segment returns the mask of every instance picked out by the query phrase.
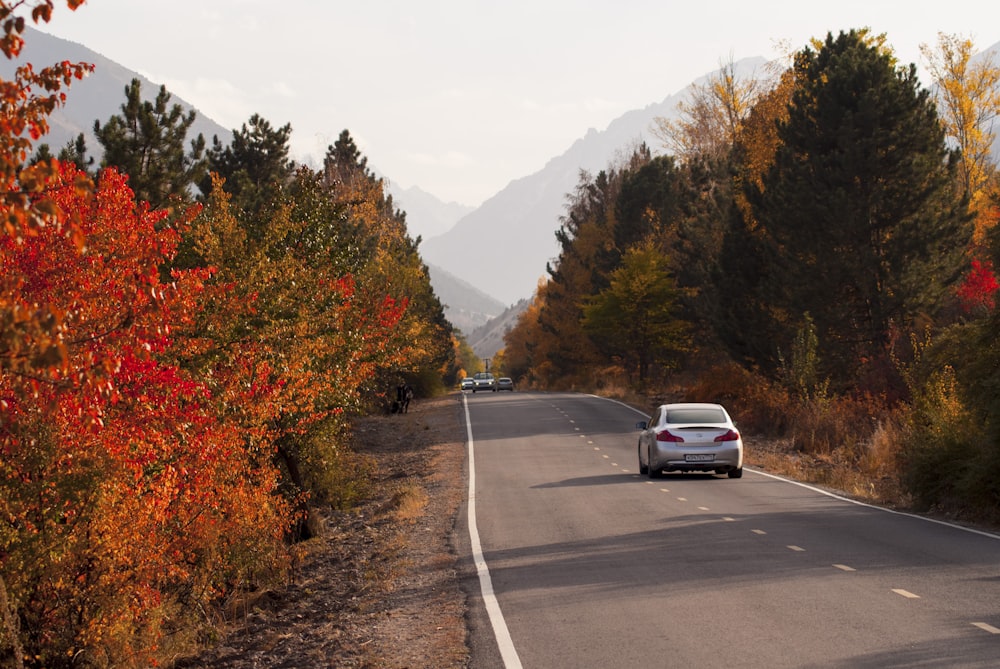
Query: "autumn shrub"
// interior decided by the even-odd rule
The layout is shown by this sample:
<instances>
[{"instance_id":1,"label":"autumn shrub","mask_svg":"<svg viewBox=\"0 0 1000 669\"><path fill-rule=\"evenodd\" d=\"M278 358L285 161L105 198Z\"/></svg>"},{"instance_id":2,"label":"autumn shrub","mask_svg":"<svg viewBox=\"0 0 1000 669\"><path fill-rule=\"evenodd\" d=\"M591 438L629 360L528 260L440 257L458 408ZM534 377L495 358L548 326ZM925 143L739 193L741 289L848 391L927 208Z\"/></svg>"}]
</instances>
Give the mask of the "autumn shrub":
<instances>
[{"instance_id":1,"label":"autumn shrub","mask_svg":"<svg viewBox=\"0 0 1000 669\"><path fill-rule=\"evenodd\" d=\"M905 450L906 472L905 482L920 508L941 508L956 511L968 511L985 501L989 504L980 511L991 509L995 516L997 503L991 492L997 489L992 480L996 458L990 456L987 427L980 423L964 401L953 369L947 366L929 375L923 386L915 387L908 425L910 436Z\"/></svg>"},{"instance_id":2,"label":"autumn shrub","mask_svg":"<svg viewBox=\"0 0 1000 669\"><path fill-rule=\"evenodd\" d=\"M795 450L810 453L828 454L842 450L851 456L860 453L864 444L868 443L878 424L878 419L888 408L876 398L870 396L856 397L846 395L830 396L820 396L801 399L790 407L790 425L789 430Z\"/></svg>"},{"instance_id":3,"label":"autumn shrub","mask_svg":"<svg viewBox=\"0 0 1000 669\"><path fill-rule=\"evenodd\" d=\"M724 363L708 369L686 389L684 401L696 401L719 402L727 408L744 432L773 436L783 436L789 428L789 407L791 403L788 393L785 389L762 376L735 363Z\"/></svg>"},{"instance_id":4,"label":"autumn shrub","mask_svg":"<svg viewBox=\"0 0 1000 669\"><path fill-rule=\"evenodd\" d=\"M22 240L2 237L0 300L15 292L64 314L60 343L64 356L29 376L0 369L0 402L4 409L0 431L0 513L6 521L0 531L0 565L9 604L21 622L20 638L0 644L0 653L18 646L40 666L148 666L165 660L166 638L177 639L180 630L195 630L207 609L237 588L254 587L282 567L284 532L291 518L285 499L275 494L278 479L267 449L256 448L239 426L218 412L209 387L171 361L179 344L171 335L190 321L206 271L175 272L169 283L161 282L161 268L176 250L177 230L160 224L165 214L137 207L123 177L106 170L92 195L80 188L76 168L64 164L46 195L76 221L80 245L54 225Z\"/></svg>"},{"instance_id":5,"label":"autumn shrub","mask_svg":"<svg viewBox=\"0 0 1000 669\"><path fill-rule=\"evenodd\" d=\"M347 510L369 495L374 465L371 457L355 452L349 445L350 429L339 420L328 419L310 433L308 438L312 444L304 451L306 458L303 463L307 486L311 496L310 502L315 505Z\"/></svg>"}]
</instances>

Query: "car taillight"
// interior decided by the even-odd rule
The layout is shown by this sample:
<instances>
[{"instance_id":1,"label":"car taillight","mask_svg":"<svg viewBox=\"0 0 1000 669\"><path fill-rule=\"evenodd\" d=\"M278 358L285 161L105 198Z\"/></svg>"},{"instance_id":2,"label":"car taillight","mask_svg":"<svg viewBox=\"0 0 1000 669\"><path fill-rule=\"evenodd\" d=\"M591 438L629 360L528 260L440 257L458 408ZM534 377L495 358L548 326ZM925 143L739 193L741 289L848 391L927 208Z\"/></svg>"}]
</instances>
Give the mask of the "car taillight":
<instances>
[{"instance_id":1,"label":"car taillight","mask_svg":"<svg viewBox=\"0 0 1000 669\"><path fill-rule=\"evenodd\" d=\"M666 430L664 430L657 433L656 437L657 441L668 442L676 442L674 443L684 442L683 438L670 432Z\"/></svg>"},{"instance_id":2,"label":"car taillight","mask_svg":"<svg viewBox=\"0 0 1000 669\"><path fill-rule=\"evenodd\" d=\"M734 430L730 429L725 433L716 437L713 441L718 442L736 441L740 439L740 435Z\"/></svg>"}]
</instances>

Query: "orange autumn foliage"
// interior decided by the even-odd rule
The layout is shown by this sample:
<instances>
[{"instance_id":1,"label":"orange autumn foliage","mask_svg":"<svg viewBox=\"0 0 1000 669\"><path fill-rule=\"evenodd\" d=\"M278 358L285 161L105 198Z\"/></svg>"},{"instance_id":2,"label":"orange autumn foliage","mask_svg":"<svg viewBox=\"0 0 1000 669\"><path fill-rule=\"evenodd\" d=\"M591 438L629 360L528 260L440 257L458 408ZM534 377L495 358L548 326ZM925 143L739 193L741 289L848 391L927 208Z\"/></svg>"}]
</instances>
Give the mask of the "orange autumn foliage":
<instances>
[{"instance_id":1,"label":"orange autumn foliage","mask_svg":"<svg viewBox=\"0 0 1000 669\"><path fill-rule=\"evenodd\" d=\"M123 177L105 171L92 197L74 187L76 169L62 165L47 194L66 213L78 217L82 251L57 228L45 228L19 243L8 236L2 239L4 291L16 288L32 301L51 304L64 316L61 330L66 362L35 375L4 373L0 380L0 402L6 408L0 431L0 509L5 520L0 536L0 558L9 598L17 608L26 632L23 644L53 664L57 658L82 652L98 656L97 665L152 661L166 620L184 599L207 604L269 567L282 553L282 537L289 524L288 504L276 493L278 474L266 453L247 451L240 427L217 413L206 385L167 360L175 344L170 333L188 325L208 271L174 272L169 284L160 280L159 269L175 253L179 232L158 226L165 214L138 209Z\"/></svg>"}]
</instances>

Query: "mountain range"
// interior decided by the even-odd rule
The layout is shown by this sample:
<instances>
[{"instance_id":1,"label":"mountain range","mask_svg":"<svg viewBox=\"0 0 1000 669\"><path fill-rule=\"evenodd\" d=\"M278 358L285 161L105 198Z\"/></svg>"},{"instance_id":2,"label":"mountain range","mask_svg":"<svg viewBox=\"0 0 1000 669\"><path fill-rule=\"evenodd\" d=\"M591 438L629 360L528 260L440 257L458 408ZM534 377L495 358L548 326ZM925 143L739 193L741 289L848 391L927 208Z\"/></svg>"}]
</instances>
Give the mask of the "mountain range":
<instances>
[{"instance_id":1,"label":"mountain range","mask_svg":"<svg viewBox=\"0 0 1000 669\"><path fill-rule=\"evenodd\" d=\"M560 156L553 158L538 172L516 180L459 221L445 234L426 240L421 249L425 260L467 280L489 294L508 304L533 296L539 280L546 278L546 264L557 257L559 251L555 233L565 212L567 197L579 184L582 171L594 174L609 167L617 158L625 158L639 143L645 143L655 152L660 143L650 133L655 118L676 118L677 104L689 94L686 88L661 101L627 113L615 120L603 131L591 129ZM763 76L766 64L764 58L748 58L735 64L738 76Z\"/></svg>"},{"instance_id":2,"label":"mountain range","mask_svg":"<svg viewBox=\"0 0 1000 669\"><path fill-rule=\"evenodd\" d=\"M562 154L549 160L538 172L516 179L477 208L441 201L418 187L399 189L387 177L388 189L396 207L405 211L408 229L429 269L432 286L444 305L448 321L467 335L477 355L490 358L502 345L502 329L510 327L512 318L527 306L540 281L546 280L546 265L557 257L559 248L555 237L569 197L579 183L582 172L594 174L625 158L641 142L655 151L661 147L650 131L656 117L675 118L678 105L690 91L687 87L654 104L623 114L603 130L591 129ZM135 77L141 80L143 95L153 100L160 86L86 47L28 28L22 60L40 65L65 60L95 63L95 73L71 86L66 106L52 114L50 133L45 139L55 153L82 132L91 155L100 149L92 131L95 119L103 122L120 111L126 85ZM233 133L199 112L191 132L228 143ZM735 66L740 77L761 76L768 62L760 57L741 60ZM0 78L11 79L16 64L0 58ZM1000 42L981 52L1000 54ZM193 106L173 95L173 101L190 110ZM994 158L1000 158L1000 140L994 144ZM693 84L702 82L715 73L708 73Z\"/></svg>"}]
</instances>

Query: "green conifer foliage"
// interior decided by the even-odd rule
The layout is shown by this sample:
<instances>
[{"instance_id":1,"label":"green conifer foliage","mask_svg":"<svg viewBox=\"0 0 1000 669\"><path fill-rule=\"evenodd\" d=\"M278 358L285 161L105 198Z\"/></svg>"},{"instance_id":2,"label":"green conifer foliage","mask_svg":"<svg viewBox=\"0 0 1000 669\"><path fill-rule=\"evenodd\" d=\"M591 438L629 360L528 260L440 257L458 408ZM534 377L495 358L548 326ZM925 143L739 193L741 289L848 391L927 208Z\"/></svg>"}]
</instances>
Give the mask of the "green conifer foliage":
<instances>
[{"instance_id":1,"label":"green conifer foliage","mask_svg":"<svg viewBox=\"0 0 1000 669\"><path fill-rule=\"evenodd\" d=\"M932 315L956 274L969 234L964 204L954 188L954 160L945 147L944 134L928 91L920 89L914 66L897 68L893 55L863 31L829 35L817 52L807 48L800 53L795 66L796 84L787 120L779 125L780 147L753 200L754 214L768 235L772 265L768 274L769 297L789 336L801 326L801 314L813 314L828 372L843 381L843 371L864 368L866 361L884 361L894 329L905 326L921 315Z\"/></svg>"}]
</instances>

